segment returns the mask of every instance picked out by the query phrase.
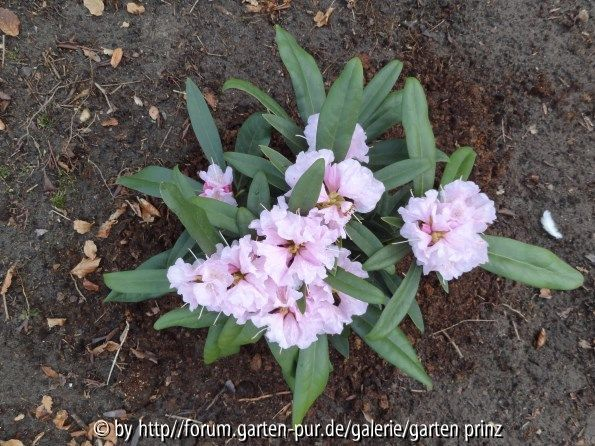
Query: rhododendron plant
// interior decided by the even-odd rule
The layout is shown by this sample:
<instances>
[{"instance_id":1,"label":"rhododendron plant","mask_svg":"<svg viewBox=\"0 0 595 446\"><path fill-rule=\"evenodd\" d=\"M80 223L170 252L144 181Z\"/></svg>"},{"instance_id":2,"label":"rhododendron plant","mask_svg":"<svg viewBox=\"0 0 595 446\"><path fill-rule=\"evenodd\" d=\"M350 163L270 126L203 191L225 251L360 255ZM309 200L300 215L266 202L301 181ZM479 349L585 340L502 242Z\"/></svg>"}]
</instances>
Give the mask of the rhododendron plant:
<instances>
[{"instance_id":1,"label":"rhododendron plant","mask_svg":"<svg viewBox=\"0 0 595 446\"><path fill-rule=\"evenodd\" d=\"M358 58L350 60L327 92L315 60L286 32L277 26L276 42L293 86L300 124L271 97L247 81L232 79L224 83L223 90L239 89L259 101L267 111L252 114L238 130L234 151L224 151L215 123L201 92L191 80L187 80L186 97L190 121L209 167L197 174L201 182L177 169L150 166L133 175L118 178L118 184L161 199L186 228L172 248L145 261L133 271L105 273L105 282L112 290L106 301L137 302L175 292L181 297L181 306L160 316L153 326L158 330L174 327L209 328L202 355L208 364L264 337L293 393L292 423L300 423L326 385L332 367L329 360L329 344L347 358L352 331L385 360L430 389L431 380L399 324L408 316L420 331L424 330L423 316L415 298L422 276L436 274L447 293L448 282L477 267L535 287L567 290L581 286L583 276L548 250L485 233L496 218L494 203L469 179L476 153L469 147L458 148L449 156L436 148L423 88L415 78L407 78L402 89L394 89L403 64L394 60L381 69L364 88L363 66ZM402 125L405 139L380 139L395 125ZM272 131L278 132L285 143L277 150L270 147ZM436 181L436 162L445 163L440 181Z\"/></svg>"}]
</instances>

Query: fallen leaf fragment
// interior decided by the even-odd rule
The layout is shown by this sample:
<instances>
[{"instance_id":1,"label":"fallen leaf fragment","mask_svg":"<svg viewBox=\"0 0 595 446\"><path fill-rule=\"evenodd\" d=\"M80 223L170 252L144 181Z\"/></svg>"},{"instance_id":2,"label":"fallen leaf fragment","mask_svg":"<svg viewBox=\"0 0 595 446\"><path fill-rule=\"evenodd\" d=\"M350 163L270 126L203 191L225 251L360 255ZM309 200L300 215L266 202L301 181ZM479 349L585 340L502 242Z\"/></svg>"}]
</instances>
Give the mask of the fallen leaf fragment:
<instances>
[{"instance_id":1,"label":"fallen leaf fragment","mask_svg":"<svg viewBox=\"0 0 595 446\"><path fill-rule=\"evenodd\" d=\"M102 238L107 238L111 230L112 226L116 224L119 217L125 212L126 208L126 204L124 203L117 209L111 214L107 221L102 224L97 233L97 237Z\"/></svg>"},{"instance_id":2,"label":"fallen leaf fragment","mask_svg":"<svg viewBox=\"0 0 595 446\"><path fill-rule=\"evenodd\" d=\"M216 111L218 104L218 100L215 94L211 91L207 89L206 88L203 94L203 95L207 103L211 108L212 110Z\"/></svg>"},{"instance_id":3,"label":"fallen leaf fragment","mask_svg":"<svg viewBox=\"0 0 595 446\"><path fill-rule=\"evenodd\" d=\"M16 269L16 264L12 264L8 269L1 288L0 290L0 294L4 296L8 291L12 283L12 279Z\"/></svg>"},{"instance_id":4,"label":"fallen leaf fragment","mask_svg":"<svg viewBox=\"0 0 595 446\"><path fill-rule=\"evenodd\" d=\"M14 418L14 421L20 421L24 419L25 417L26 416L22 413L18 415Z\"/></svg>"},{"instance_id":5,"label":"fallen leaf fragment","mask_svg":"<svg viewBox=\"0 0 595 446\"><path fill-rule=\"evenodd\" d=\"M71 273L77 277L82 279L87 275L92 273L98 269L101 259L99 258L94 259L84 258L71 270Z\"/></svg>"},{"instance_id":6,"label":"fallen leaf fragment","mask_svg":"<svg viewBox=\"0 0 595 446\"><path fill-rule=\"evenodd\" d=\"M92 50L87 49L83 49L83 54L90 59L96 62L100 62L101 60L100 56L94 51Z\"/></svg>"},{"instance_id":7,"label":"fallen leaf fragment","mask_svg":"<svg viewBox=\"0 0 595 446\"><path fill-rule=\"evenodd\" d=\"M136 357L140 359L146 359L156 364L159 363L155 354L149 351L143 351L132 348L130 350L133 354Z\"/></svg>"},{"instance_id":8,"label":"fallen leaf fragment","mask_svg":"<svg viewBox=\"0 0 595 446\"><path fill-rule=\"evenodd\" d=\"M154 221L155 217L159 217L161 216L157 208L156 208L147 200L143 198L138 198L141 213L141 217L143 221L148 223Z\"/></svg>"},{"instance_id":9,"label":"fallen leaf fragment","mask_svg":"<svg viewBox=\"0 0 595 446\"><path fill-rule=\"evenodd\" d=\"M46 417L52 413L52 407L53 401L50 395L44 395L42 398L41 403L36 409L35 414L36 418L40 419Z\"/></svg>"},{"instance_id":10,"label":"fallen leaf fragment","mask_svg":"<svg viewBox=\"0 0 595 446\"><path fill-rule=\"evenodd\" d=\"M138 4L134 2L128 2L126 6L127 12L134 15L139 15L144 13L145 9L144 5Z\"/></svg>"},{"instance_id":11,"label":"fallen leaf fragment","mask_svg":"<svg viewBox=\"0 0 595 446\"><path fill-rule=\"evenodd\" d=\"M83 220L78 220L78 219L73 222L73 228L77 233L81 234L85 234L90 231L90 230L92 226L94 224Z\"/></svg>"},{"instance_id":12,"label":"fallen leaf fragment","mask_svg":"<svg viewBox=\"0 0 595 446\"><path fill-rule=\"evenodd\" d=\"M9 36L15 37L19 35L20 31L20 21L16 14L9 10L5 8L0 8L0 31Z\"/></svg>"},{"instance_id":13,"label":"fallen leaf fragment","mask_svg":"<svg viewBox=\"0 0 595 446\"><path fill-rule=\"evenodd\" d=\"M322 27L328 25L329 20L335 8L331 7L329 7L325 12L319 11L316 13L313 19L316 27Z\"/></svg>"},{"instance_id":14,"label":"fallen leaf fragment","mask_svg":"<svg viewBox=\"0 0 595 446\"><path fill-rule=\"evenodd\" d=\"M85 278L82 283L83 287L87 290L92 292L96 292L99 291L99 286Z\"/></svg>"},{"instance_id":15,"label":"fallen leaf fragment","mask_svg":"<svg viewBox=\"0 0 595 446\"><path fill-rule=\"evenodd\" d=\"M87 121L91 118L91 113L89 109L88 108L84 108L79 116L79 119L82 124L83 123Z\"/></svg>"},{"instance_id":16,"label":"fallen leaf fragment","mask_svg":"<svg viewBox=\"0 0 595 446\"><path fill-rule=\"evenodd\" d=\"M534 345L535 343L535 348L538 349L544 346L547 340L547 336L546 331L543 327L536 335Z\"/></svg>"},{"instance_id":17,"label":"fallen leaf fragment","mask_svg":"<svg viewBox=\"0 0 595 446\"><path fill-rule=\"evenodd\" d=\"M108 341L104 343L97 346L91 350L90 351L93 356L97 356L106 351L109 352L114 352L118 349L119 345L119 344L114 341Z\"/></svg>"},{"instance_id":18,"label":"fallen leaf fragment","mask_svg":"<svg viewBox=\"0 0 595 446\"><path fill-rule=\"evenodd\" d=\"M103 0L84 0L84 6L89 10L90 14L95 16L99 16L103 15L103 14L105 7Z\"/></svg>"},{"instance_id":19,"label":"fallen leaf fragment","mask_svg":"<svg viewBox=\"0 0 595 446\"><path fill-rule=\"evenodd\" d=\"M540 291L539 297L546 299L551 299L552 295L551 290L546 288L541 288Z\"/></svg>"},{"instance_id":20,"label":"fallen leaf fragment","mask_svg":"<svg viewBox=\"0 0 595 446\"><path fill-rule=\"evenodd\" d=\"M122 59L123 55L123 49L121 48L116 48L113 52L110 63L113 68L116 68L120 63Z\"/></svg>"},{"instance_id":21,"label":"fallen leaf fragment","mask_svg":"<svg viewBox=\"0 0 595 446\"><path fill-rule=\"evenodd\" d=\"M580 348L587 349L591 349L592 347L588 340L581 339L578 344Z\"/></svg>"},{"instance_id":22,"label":"fallen leaf fragment","mask_svg":"<svg viewBox=\"0 0 595 446\"><path fill-rule=\"evenodd\" d=\"M50 329L57 326L62 326L65 324L66 320L66 318L47 318L46 321L47 319L48 328L50 328Z\"/></svg>"},{"instance_id":23,"label":"fallen leaf fragment","mask_svg":"<svg viewBox=\"0 0 595 446\"><path fill-rule=\"evenodd\" d=\"M50 378L57 378L61 375L49 366L42 365L41 367L44 374Z\"/></svg>"},{"instance_id":24,"label":"fallen leaf fragment","mask_svg":"<svg viewBox=\"0 0 595 446\"><path fill-rule=\"evenodd\" d=\"M87 257L92 260L96 258L97 251L97 247L95 243L91 240L86 240L84 244L83 251L86 257Z\"/></svg>"},{"instance_id":25,"label":"fallen leaf fragment","mask_svg":"<svg viewBox=\"0 0 595 446\"><path fill-rule=\"evenodd\" d=\"M119 123L117 119L113 117L109 117L111 118L107 118L101 121L101 126L106 127L110 127L117 126Z\"/></svg>"},{"instance_id":26,"label":"fallen leaf fragment","mask_svg":"<svg viewBox=\"0 0 595 446\"><path fill-rule=\"evenodd\" d=\"M155 106L151 106L149 109L149 115L155 122L159 117L159 109Z\"/></svg>"},{"instance_id":27,"label":"fallen leaf fragment","mask_svg":"<svg viewBox=\"0 0 595 446\"><path fill-rule=\"evenodd\" d=\"M67 430L71 427L69 425L65 425L65 423L68 417L68 413L67 411L62 409L58 411L53 421L54 424L58 429L63 430Z\"/></svg>"},{"instance_id":28,"label":"fallen leaf fragment","mask_svg":"<svg viewBox=\"0 0 595 446\"><path fill-rule=\"evenodd\" d=\"M5 131L6 127L5 123L0 119L0 131Z\"/></svg>"},{"instance_id":29,"label":"fallen leaf fragment","mask_svg":"<svg viewBox=\"0 0 595 446\"><path fill-rule=\"evenodd\" d=\"M144 104L141 98L135 95L134 95L133 99L136 105L141 107L145 105Z\"/></svg>"},{"instance_id":30,"label":"fallen leaf fragment","mask_svg":"<svg viewBox=\"0 0 595 446\"><path fill-rule=\"evenodd\" d=\"M24 444L19 440L15 439L11 439L7 441L0 441L0 446L24 446Z\"/></svg>"}]
</instances>

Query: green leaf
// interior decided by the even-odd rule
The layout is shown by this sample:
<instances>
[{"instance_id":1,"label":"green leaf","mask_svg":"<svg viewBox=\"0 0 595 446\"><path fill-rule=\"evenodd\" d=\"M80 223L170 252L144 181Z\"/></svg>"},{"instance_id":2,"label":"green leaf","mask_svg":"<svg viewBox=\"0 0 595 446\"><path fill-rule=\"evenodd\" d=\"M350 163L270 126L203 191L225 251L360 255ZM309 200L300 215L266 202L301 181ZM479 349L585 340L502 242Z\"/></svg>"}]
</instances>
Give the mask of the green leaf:
<instances>
[{"instance_id":1,"label":"green leaf","mask_svg":"<svg viewBox=\"0 0 595 446\"><path fill-rule=\"evenodd\" d=\"M402 118L402 105L403 91L395 91L390 93L372 116L365 122L360 123L365 130L368 140L373 140L384 133L396 124L401 122Z\"/></svg>"},{"instance_id":2,"label":"green leaf","mask_svg":"<svg viewBox=\"0 0 595 446\"><path fill-rule=\"evenodd\" d=\"M258 215L265 209L270 209L271 205L271 199L269 185L263 172L258 172L254 177L249 189L247 200L247 207L253 214Z\"/></svg>"},{"instance_id":3,"label":"green leaf","mask_svg":"<svg viewBox=\"0 0 595 446\"><path fill-rule=\"evenodd\" d=\"M427 102L423 88L417 79L413 78L407 78L403 92L402 111L402 118L410 160L425 160L429 162L430 167L418 175L414 180L414 191L417 196L421 196L424 192L433 187L435 176L436 148L431 124L429 119Z\"/></svg>"},{"instance_id":4,"label":"green leaf","mask_svg":"<svg viewBox=\"0 0 595 446\"><path fill-rule=\"evenodd\" d=\"M226 81L223 86L222 91L225 91L229 89L238 89L252 96L256 99L269 111L275 115L289 119L289 115L285 111L274 99L253 84L247 81L239 79L231 78Z\"/></svg>"},{"instance_id":5,"label":"green leaf","mask_svg":"<svg viewBox=\"0 0 595 446\"><path fill-rule=\"evenodd\" d=\"M366 86L363 92L363 98L361 111L357 122L368 122L374 113L380 106L394 86L400 74L404 64L398 60L393 60L382 68L372 79Z\"/></svg>"},{"instance_id":6,"label":"green leaf","mask_svg":"<svg viewBox=\"0 0 595 446\"><path fill-rule=\"evenodd\" d=\"M277 170L284 175L285 172L288 167L293 164L293 163L280 153L278 151L267 146L261 145L260 149L262 152L270 161Z\"/></svg>"},{"instance_id":7,"label":"green leaf","mask_svg":"<svg viewBox=\"0 0 595 446\"><path fill-rule=\"evenodd\" d=\"M204 210L196 204L184 198L179 190L175 185L163 183L161 186L161 195L164 201L170 210L177 215L183 225L205 254L209 255L216 251L216 244L220 242L218 234L210 223Z\"/></svg>"},{"instance_id":8,"label":"green leaf","mask_svg":"<svg viewBox=\"0 0 595 446\"><path fill-rule=\"evenodd\" d=\"M156 292L140 293L136 292L128 293L123 293L112 290L104 300L104 302L137 302L158 297L159 297L172 291L169 288L165 293ZM165 269L169 266L168 259L171 251L165 251L151 257L137 267L134 271L153 269Z\"/></svg>"},{"instance_id":9,"label":"green leaf","mask_svg":"<svg viewBox=\"0 0 595 446\"><path fill-rule=\"evenodd\" d=\"M123 186L143 193L151 196L160 198L160 183L165 182L172 182L173 170L159 166L149 166L132 175L118 177L116 183ZM192 188L195 193L200 193L202 190L202 184L199 182L190 178L186 177Z\"/></svg>"},{"instance_id":10,"label":"green leaf","mask_svg":"<svg viewBox=\"0 0 595 446\"><path fill-rule=\"evenodd\" d=\"M183 175L179 170L178 166L175 166L172 171L172 183L176 185L182 194L184 198L188 199L196 196L196 194L192 187L191 183L189 182L189 178Z\"/></svg>"},{"instance_id":11,"label":"green leaf","mask_svg":"<svg viewBox=\"0 0 595 446\"><path fill-rule=\"evenodd\" d=\"M271 114L264 114L263 117L273 128L279 132L292 152L297 155L298 153L307 149L308 147L307 143L303 135L303 129L296 125L291 119L278 116Z\"/></svg>"},{"instance_id":12,"label":"green leaf","mask_svg":"<svg viewBox=\"0 0 595 446\"><path fill-rule=\"evenodd\" d=\"M571 290L582 286L584 278L577 270L566 263L553 253L546 249L507 238L484 235L485 240L489 243L488 252L489 262L480 266L484 269L506 278L538 288L546 288L558 290Z\"/></svg>"},{"instance_id":13,"label":"green leaf","mask_svg":"<svg viewBox=\"0 0 595 446\"><path fill-rule=\"evenodd\" d=\"M408 159L396 162L379 170L374 173L374 177L383 183L388 191L408 183L423 174L423 173L432 169L433 164L426 159Z\"/></svg>"},{"instance_id":14,"label":"green leaf","mask_svg":"<svg viewBox=\"0 0 595 446\"><path fill-rule=\"evenodd\" d=\"M336 270L335 274L329 274L325 280L334 290L344 293L356 299L373 304L383 304L386 302L387 298L381 290L365 280L339 267Z\"/></svg>"},{"instance_id":15,"label":"green leaf","mask_svg":"<svg viewBox=\"0 0 595 446\"><path fill-rule=\"evenodd\" d=\"M292 190L288 203L288 207L291 212L296 212L300 211L305 216L316 204L320 195L322 186L325 169L325 163L324 159L318 159L309 167L299 179Z\"/></svg>"},{"instance_id":16,"label":"green leaf","mask_svg":"<svg viewBox=\"0 0 595 446\"><path fill-rule=\"evenodd\" d=\"M224 348L219 347L218 340L227 320L227 317L220 314L216 322L209 328L203 352L203 359L206 364L210 364L223 357L230 356L239 352L240 346L235 345Z\"/></svg>"},{"instance_id":17,"label":"green leaf","mask_svg":"<svg viewBox=\"0 0 595 446\"><path fill-rule=\"evenodd\" d=\"M217 341L219 348L224 350L233 348L235 346L239 346L256 343L261 337L264 332L262 328L258 328L250 321L248 321L244 324L239 325L234 317L230 316L225 323L224 326L219 334Z\"/></svg>"},{"instance_id":18,"label":"green leaf","mask_svg":"<svg viewBox=\"0 0 595 446\"><path fill-rule=\"evenodd\" d=\"M296 368L295 389L293 393L292 416L292 423L294 426L300 424L305 416L308 410L316 400L323 392L327 384L331 369L330 359L329 361L328 341L326 335L319 335L318 340L310 345L308 348L299 350L299 354Z\"/></svg>"},{"instance_id":19,"label":"green leaf","mask_svg":"<svg viewBox=\"0 0 595 446\"><path fill-rule=\"evenodd\" d=\"M402 331L397 327L385 338L377 340L370 340L367 336L375 324L379 317L379 310L369 305L367 313L361 317L353 317L352 329L376 352L383 358L407 375L425 385L428 389L432 389L432 383L430 378L425 371L422 365L417 357L413 348Z\"/></svg>"},{"instance_id":20,"label":"green leaf","mask_svg":"<svg viewBox=\"0 0 595 446\"><path fill-rule=\"evenodd\" d=\"M329 337L330 343L345 359L349 358L349 338L351 331L349 326L345 326L341 334L333 335Z\"/></svg>"},{"instance_id":21,"label":"green leaf","mask_svg":"<svg viewBox=\"0 0 595 446\"><path fill-rule=\"evenodd\" d=\"M445 166L440 185L443 186L458 179L467 180L472 170L476 157L475 151L470 147L460 147L450 156L449 160Z\"/></svg>"},{"instance_id":22,"label":"green leaf","mask_svg":"<svg viewBox=\"0 0 595 446\"><path fill-rule=\"evenodd\" d=\"M376 340L384 338L392 332L400 323L407 313L411 305L415 298L419 285L421 277L421 268L413 263L408 272L382 312L377 322L367 336L368 340Z\"/></svg>"},{"instance_id":23,"label":"green leaf","mask_svg":"<svg viewBox=\"0 0 595 446\"><path fill-rule=\"evenodd\" d=\"M384 167L399 161L405 160L409 157L405 140L403 139L388 139L390 140L378 141L373 144L369 151L369 158L368 167L374 170L378 168Z\"/></svg>"},{"instance_id":24,"label":"green leaf","mask_svg":"<svg viewBox=\"0 0 595 446\"><path fill-rule=\"evenodd\" d=\"M249 226L252 221L254 221L257 217L245 207L238 208L237 217L238 235L242 236L246 235L251 232Z\"/></svg>"},{"instance_id":25,"label":"green leaf","mask_svg":"<svg viewBox=\"0 0 595 446\"><path fill-rule=\"evenodd\" d=\"M295 94L299 113L305 123L310 115L319 113L325 100L325 92L323 79L314 59L311 55L298 45L295 38L276 24L276 41L281 58L290 76Z\"/></svg>"},{"instance_id":26,"label":"green leaf","mask_svg":"<svg viewBox=\"0 0 595 446\"><path fill-rule=\"evenodd\" d=\"M379 201L376 206L375 213L380 216L389 216L394 214L398 203L400 199L400 194L393 194L389 191L384 191Z\"/></svg>"},{"instance_id":27,"label":"green leaf","mask_svg":"<svg viewBox=\"0 0 595 446\"><path fill-rule=\"evenodd\" d=\"M137 269L137 270L106 273L103 276L106 286L115 291L122 293L132 293L136 294L153 293L161 295L172 291L170 284L166 276L167 269Z\"/></svg>"},{"instance_id":28,"label":"green leaf","mask_svg":"<svg viewBox=\"0 0 595 446\"><path fill-rule=\"evenodd\" d=\"M210 312L200 307L192 311L186 306L169 311L154 322L154 330L160 330L173 327L181 327L195 329L204 328L212 326L218 314L213 312Z\"/></svg>"},{"instance_id":29,"label":"green leaf","mask_svg":"<svg viewBox=\"0 0 595 446\"><path fill-rule=\"evenodd\" d=\"M271 133L271 126L263 117L262 113L254 113L243 123L238 132L235 145L235 151L239 153L245 153L257 156L260 156L259 145L267 145L270 143Z\"/></svg>"},{"instance_id":30,"label":"green leaf","mask_svg":"<svg viewBox=\"0 0 595 446\"><path fill-rule=\"evenodd\" d=\"M343 160L348 152L361 107L363 91L363 68L359 58L353 58L348 62L340 75L330 88L327 99L322 106L318 122L316 138L316 147L331 149L335 155L335 161L339 162Z\"/></svg>"},{"instance_id":31,"label":"green leaf","mask_svg":"<svg viewBox=\"0 0 595 446\"><path fill-rule=\"evenodd\" d=\"M393 266L403 258L410 251L410 247L408 243L400 243L398 244L390 244L383 247L372 255L363 265L364 270L369 271L373 271L382 270L389 266Z\"/></svg>"},{"instance_id":32,"label":"green leaf","mask_svg":"<svg viewBox=\"0 0 595 446\"><path fill-rule=\"evenodd\" d=\"M381 219L382 220L391 226L399 229L403 226L404 222L402 218L400 217L383 216Z\"/></svg>"},{"instance_id":33,"label":"green leaf","mask_svg":"<svg viewBox=\"0 0 595 446\"><path fill-rule=\"evenodd\" d=\"M217 128L202 93L192 80L189 77L186 81L186 96L188 112L194 132L208 162L218 164L223 170L225 167L225 162L223 156L223 149Z\"/></svg>"},{"instance_id":34,"label":"green leaf","mask_svg":"<svg viewBox=\"0 0 595 446\"><path fill-rule=\"evenodd\" d=\"M297 363L300 350L294 346L287 349L281 349L278 344L266 341L273 356L281 368L284 379L292 391L295 389L295 380Z\"/></svg>"},{"instance_id":35,"label":"green leaf","mask_svg":"<svg viewBox=\"0 0 595 446\"><path fill-rule=\"evenodd\" d=\"M450 158L449 157L446 153L439 149L436 149L436 161L439 162L448 162Z\"/></svg>"},{"instance_id":36,"label":"green leaf","mask_svg":"<svg viewBox=\"0 0 595 446\"><path fill-rule=\"evenodd\" d=\"M345 228L348 236L362 252L368 256L370 256L383 247L382 242L367 228L361 223L352 218L348 223Z\"/></svg>"},{"instance_id":37,"label":"green leaf","mask_svg":"<svg viewBox=\"0 0 595 446\"><path fill-rule=\"evenodd\" d=\"M194 240L186 230L184 230L172 248L168 252L166 264L168 267L174 264L177 259L183 257L189 253L191 248L196 256L200 253L194 251L196 244Z\"/></svg>"},{"instance_id":38,"label":"green leaf","mask_svg":"<svg viewBox=\"0 0 595 446\"><path fill-rule=\"evenodd\" d=\"M408 311L408 315L414 324L422 334L425 329L423 318L420 307L417 302L413 300L410 306ZM381 274L384 281L391 293L393 295L402 281L397 275L389 274L383 271Z\"/></svg>"},{"instance_id":39,"label":"green leaf","mask_svg":"<svg viewBox=\"0 0 595 446\"><path fill-rule=\"evenodd\" d=\"M448 281L446 281L442 275L438 272L436 273L437 277L440 284L444 291L448 294L449 292L449 286Z\"/></svg>"},{"instance_id":40,"label":"green leaf","mask_svg":"<svg viewBox=\"0 0 595 446\"><path fill-rule=\"evenodd\" d=\"M251 178L253 178L260 171L265 174L269 183L270 184L284 192L288 190L288 187L283 176L269 161L257 156L232 152L226 152L225 157L226 161L241 173Z\"/></svg>"},{"instance_id":41,"label":"green leaf","mask_svg":"<svg viewBox=\"0 0 595 446\"><path fill-rule=\"evenodd\" d=\"M211 225L218 228L227 230L236 234L238 233L237 218L238 209L237 207L213 198L196 196L188 201L204 210L206 216Z\"/></svg>"}]
</instances>

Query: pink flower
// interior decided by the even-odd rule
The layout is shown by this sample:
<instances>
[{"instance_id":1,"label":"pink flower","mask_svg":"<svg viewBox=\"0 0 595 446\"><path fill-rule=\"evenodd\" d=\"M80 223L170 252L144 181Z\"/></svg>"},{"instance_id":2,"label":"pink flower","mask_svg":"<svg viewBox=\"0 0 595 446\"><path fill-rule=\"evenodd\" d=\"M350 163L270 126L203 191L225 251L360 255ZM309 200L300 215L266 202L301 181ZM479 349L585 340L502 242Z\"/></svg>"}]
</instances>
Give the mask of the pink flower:
<instances>
[{"instance_id":1,"label":"pink flower","mask_svg":"<svg viewBox=\"0 0 595 446\"><path fill-rule=\"evenodd\" d=\"M369 148L366 144L366 133L360 124L356 124L352 137L350 146L345 159L355 159L367 163L369 160L368 154ZM316 140L317 129L319 117L319 114L314 114L309 117L304 131L304 135L308 144L310 151L321 149L325 147L317 147Z\"/></svg>"},{"instance_id":2,"label":"pink flower","mask_svg":"<svg viewBox=\"0 0 595 446\"><path fill-rule=\"evenodd\" d=\"M256 229L258 235L265 238L261 241L256 243L256 253L262 257L264 271L280 286L292 286L301 281L310 283L317 279L322 279L326 277L328 268L333 266L336 255L336 248L332 245L336 238L333 232L323 225L321 218L312 215L302 216L288 211L286 202L283 197L279 197L278 204L269 211L264 209L259 218L250 224L250 228Z\"/></svg>"},{"instance_id":3,"label":"pink flower","mask_svg":"<svg viewBox=\"0 0 595 446\"><path fill-rule=\"evenodd\" d=\"M287 168L285 178L288 185L293 188L299 179L317 159L325 159L324 181L316 208L313 213L322 217L326 225L335 232L337 238L346 236L344 227L354 212L366 213L372 211L380 199L385 189L383 184L374 177L372 172L354 159L347 159L339 163L334 164L334 153L329 150L324 149L316 151L301 152L297 157L295 163Z\"/></svg>"},{"instance_id":4,"label":"pink flower","mask_svg":"<svg viewBox=\"0 0 595 446\"><path fill-rule=\"evenodd\" d=\"M200 196L211 198L227 203L234 206L238 206L233 194L232 188L233 178L233 170L228 166L224 173L219 166L215 164L210 164L208 170L199 172L199 176L204 182L203 190Z\"/></svg>"},{"instance_id":5,"label":"pink flower","mask_svg":"<svg viewBox=\"0 0 595 446\"><path fill-rule=\"evenodd\" d=\"M399 233L409 241L418 264L422 266L424 274L434 271L439 272L445 280L450 280L488 261L487 244L480 235L495 218L495 210L493 202L484 194L480 193L479 188L472 182L456 181L444 187L443 191L430 190L421 198L411 198L406 207L401 207L398 211L405 222Z\"/></svg>"}]
</instances>

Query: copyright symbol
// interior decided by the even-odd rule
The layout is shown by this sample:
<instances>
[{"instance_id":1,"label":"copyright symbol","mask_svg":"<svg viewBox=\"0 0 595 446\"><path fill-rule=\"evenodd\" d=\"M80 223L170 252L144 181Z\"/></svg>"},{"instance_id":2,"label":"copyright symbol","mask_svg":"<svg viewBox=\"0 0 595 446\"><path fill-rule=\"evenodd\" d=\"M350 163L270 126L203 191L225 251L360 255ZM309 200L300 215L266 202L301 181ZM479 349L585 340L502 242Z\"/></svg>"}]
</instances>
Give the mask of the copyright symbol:
<instances>
[{"instance_id":1,"label":"copyright symbol","mask_svg":"<svg viewBox=\"0 0 595 446\"><path fill-rule=\"evenodd\" d=\"M99 420L95 422L93 429L95 435L100 438L104 438L110 435L110 427L108 422L104 420Z\"/></svg>"}]
</instances>

